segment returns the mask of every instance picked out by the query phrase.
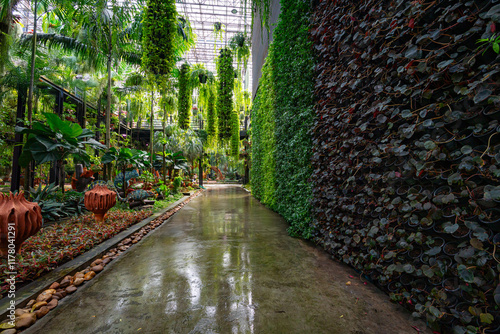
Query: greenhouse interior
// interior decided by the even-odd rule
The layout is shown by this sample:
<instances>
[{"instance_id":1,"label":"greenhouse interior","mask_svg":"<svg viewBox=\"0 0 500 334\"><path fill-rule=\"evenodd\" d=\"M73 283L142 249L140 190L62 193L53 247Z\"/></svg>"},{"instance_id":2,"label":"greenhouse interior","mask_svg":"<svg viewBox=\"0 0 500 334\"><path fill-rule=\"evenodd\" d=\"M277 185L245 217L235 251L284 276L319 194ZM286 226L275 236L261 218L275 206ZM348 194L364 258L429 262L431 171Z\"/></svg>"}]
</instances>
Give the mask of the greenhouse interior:
<instances>
[{"instance_id":1,"label":"greenhouse interior","mask_svg":"<svg viewBox=\"0 0 500 334\"><path fill-rule=\"evenodd\" d=\"M30 333L55 334L127 333L378 334L499 334L500 325L500 0L0 0L0 334Z\"/></svg>"}]
</instances>

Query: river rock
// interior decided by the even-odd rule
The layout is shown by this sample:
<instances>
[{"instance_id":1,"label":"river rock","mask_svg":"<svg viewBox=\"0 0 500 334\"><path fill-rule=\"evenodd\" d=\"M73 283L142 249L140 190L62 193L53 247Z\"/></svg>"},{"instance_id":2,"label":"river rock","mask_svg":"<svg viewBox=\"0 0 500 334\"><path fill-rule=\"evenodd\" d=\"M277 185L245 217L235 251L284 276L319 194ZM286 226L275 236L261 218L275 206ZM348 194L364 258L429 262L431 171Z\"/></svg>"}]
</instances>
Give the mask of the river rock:
<instances>
[{"instance_id":1,"label":"river rock","mask_svg":"<svg viewBox=\"0 0 500 334\"><path fill-rule=\"evenodd\" d=\"M65 291L69 294L70 294L76 291L78 289L73 285L71 285L67 287Z\"/></svg>"},{"instance_id":2,"label":"river rock","mask_svg":"<svg viewBox=\"0 0 500 334\"><path fill-rule=\"evenodd\" d=\"M54 284L53 282L49 288L50 289L57 289L61 286L60 285L58 282L54 282Z\"/></svg>"},{"instance_id":3,"label":"river rock","mask_svg":"<svg viewBox=\"0 0 500 334\"><path fill-rule=\"evenodd\" d=\"M34 312L37 318L38 319L39 319L46 315L50 310L47 306L42 306L40 309Z\"/></svg>"},{"instance_id":4,"label":"river rock","mask_svg":"<svg viewBox=\"0 0 500 334\"><path fill-rule=\"evenodd\" d=\"M91 269L91 271L93 271L97 273L103 270L104 269L102 265L95 265L97 266L93 266Z\"/></svg>"},{"instance_id":5,"label":"river rock","mask_svg":"<svg viewBox=\"0 0 500 334\"><path fill-rule=\"evenodd\" d=\"M48 309L51 310L55 308L55 306L56 308L58 304L58 300L56 299L52 299L47 305Z\"/></svg>"},{"instance_id":6,"label":"river rock","mask_svg":"<svg viewBox=\"0 0 500 334\"><path fill-rule=\"evenodd\" d=\"M31 308L36 302L36 300L35 299L31 299L28 303L26 307L29 308Z\"/></svg>"},{"instance_id":7,"label":"river rock","mask_svg":"<svg viewBox=\"0 0 500 334\"><path fill-rule=\"evenodd\" d=\"M104 261L101 259L96 259L93 263L92 261L91 267L96 266L102 263Z\"/></svg>"},{"instance_id":8,"label":"river rock","mask_svg":"<svg viewBox=\"0 0 500 334\"><path fill-rule=\"evenodd\" d=\"M53 293L55 293L55 290L51 289L43 291L40 295L37 296L36 301L39 302L44 302L42 301L48 302L52 297Z\"/></svg>"},{"instance_id":9,"label":"river rock","mask_svg":"<svg viewBox=\"0 0 500 334\"><path fill-rule=\"evenodd\" d=\"M1 332L0 333L1 334L13 334L17 333L17 330L14 328L10 328L12 329L7 329Z\"/></svg>"},{"instance_id":10,"label":"river rock","mask_svg":"<svg viewBox=\"0 0 500 334\"><path fill-rule=\"evenodd\" d=\"M96 273L94 271L90 271L86 274L85 274L84 278L86 281L91 280L94 276L95 278Z\"/></svg>"},{"instance_id":11,"label":"river rock","mask_svg":"<svg viewBox=\"0 0 500 334\"><path fill-rule=\"evenodd\" d=\"M108 257L109 258L105 258L102 262L103 265L107 265L110 261L111 262L112 259Z\"/></svg>"},{"instance_id":12,"label":"river rock","mask_svg":"<svg viewBox=\"0 0 500 334\"><path fill-rule=\"evenodd\" d=\"M85 281L83 277L79 278L81 277L77 278L76 278L73 284L76 286L79 286L80 285Z\"/></svg>"},{"instance_id":13,"label":"river rock","mask_svg":"<svg viewBox=\"0 0 500 334\"><path fill-rule=\"evenodd\" d=\"M70 284L71 286L71 281L68 279L63 279L60 284L60 288L65 288L69 286Z\"/></svg>"},{"instance_id":14,"label":"river rock","mask_svg":"<svg viewBox=\"0 0 500 334\"><path fill-rule=\"evenodd\" d=\"M33 311L38 309L48 304L46 301L42 301L44 302L38 302L33 305L32 309Z\"/></svg>"},{"instance_id":15,"label":"river rock","mask_svg":"<svg viewBox=\"0 0 500 334\"><path fill-rule=\"evenodd\" d=\"M25 313L16 319L16 329L27 328L34 324L36 321L36 317L35 313Z\"/></svg>"},{"instance_id":16,"label":"river rock","mask_svg":"<svg viewBox=\"0 0 500 334\"><path fill-rule=\"evenodd\" d=\"M82 278L84 277L84 273L80 272L77 272L74 276L74 280L76 280L78 278Z\"/></svg>"},{"instance_id":17,"label":"river rock","mask_svg":"<svg viewBox=\"0 0 500 334\"><path fill-rule=\"evenodd\" d=\"M15 314L16 317L22 316L21 315L29 312L29 310L25 309L16 309L14 314Z\"/></svg>"}]
</instances>

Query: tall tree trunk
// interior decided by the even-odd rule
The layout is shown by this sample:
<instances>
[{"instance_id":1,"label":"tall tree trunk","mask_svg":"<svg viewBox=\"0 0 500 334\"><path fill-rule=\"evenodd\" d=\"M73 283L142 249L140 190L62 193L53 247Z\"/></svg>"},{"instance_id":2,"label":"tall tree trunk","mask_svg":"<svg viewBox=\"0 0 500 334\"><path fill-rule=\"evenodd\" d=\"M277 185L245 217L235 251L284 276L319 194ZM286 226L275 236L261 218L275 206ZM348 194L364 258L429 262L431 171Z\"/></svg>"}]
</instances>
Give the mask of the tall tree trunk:
<instances>
[{"instance_id":1,"label":"tall tree trunk","mask_svg":"<svg viewBox=\"0 0 500 334\"><path fill-rule=\"evenodd\" d=\"M7 6L5 9L5 15L2 17L0 17L0 74L3 74L4 70L5 63L8 59L8 54L10 43L10 35L12 23L12 9L18 4L19 0L9 0Z\"/></svg>"}]
</instances>

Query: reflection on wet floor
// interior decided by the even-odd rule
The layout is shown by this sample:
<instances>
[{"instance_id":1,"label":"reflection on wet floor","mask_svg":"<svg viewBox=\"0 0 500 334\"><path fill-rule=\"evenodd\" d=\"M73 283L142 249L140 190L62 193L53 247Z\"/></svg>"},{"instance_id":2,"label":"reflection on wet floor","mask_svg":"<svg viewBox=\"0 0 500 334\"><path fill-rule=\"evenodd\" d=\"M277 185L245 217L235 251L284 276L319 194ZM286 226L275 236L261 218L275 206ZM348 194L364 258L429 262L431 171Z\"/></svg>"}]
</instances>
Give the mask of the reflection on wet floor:
<instances>
[{"instance_id":1,"label":"reflection on wet floor","mask_svg":"<svg viewBox=\"0 0 500 334\"><path fill-rule=\"evenodd\" d=\"M276 214L263 206L240 187L212 187L188 204L167 222L111 265L85 288L75 302L62 304L27 332L52 333L287 333L405 333L396 329L387 331L379 329L386 325L382 317L370 326L358 321L372 306L365 303L354 303L354 298L336 284L318 262L310 247L286 234L286 223Z\"/></svg>"}]
</instances>

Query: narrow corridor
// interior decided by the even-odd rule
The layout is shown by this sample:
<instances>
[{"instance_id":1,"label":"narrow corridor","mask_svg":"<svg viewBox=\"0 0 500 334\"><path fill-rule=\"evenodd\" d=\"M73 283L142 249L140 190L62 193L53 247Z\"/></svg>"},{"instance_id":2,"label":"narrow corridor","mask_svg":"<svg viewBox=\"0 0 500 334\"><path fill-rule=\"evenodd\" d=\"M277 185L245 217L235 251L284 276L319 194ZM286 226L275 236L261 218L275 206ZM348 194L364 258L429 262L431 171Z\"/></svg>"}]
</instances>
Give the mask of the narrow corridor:
<instances>
[{"instance_id":1,"label":"narrow corridor","mask_svg":"<svg viewBox=\"0 0 500 334\"><path fill-rule=\"evenodd\" d=\"M363 284L352 270L329 259L325 253L300 240L289 237L286 233L286 223L276 214L266 208L240 187L232 186L218 186L209 188L126 254L109 265L104 272L74 295L62 301L59 307L35 324L26 333L196 333L378 333L416 333L412 325L426 333L424 325L412 323L410 314L399 307L390 303L388 297L371 286Z\"/></svg>"}]
</instances>

